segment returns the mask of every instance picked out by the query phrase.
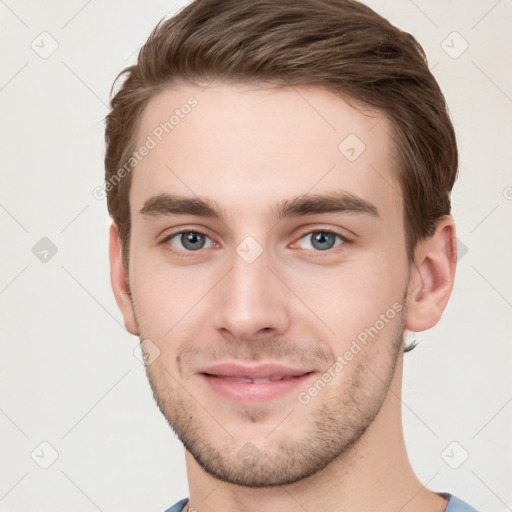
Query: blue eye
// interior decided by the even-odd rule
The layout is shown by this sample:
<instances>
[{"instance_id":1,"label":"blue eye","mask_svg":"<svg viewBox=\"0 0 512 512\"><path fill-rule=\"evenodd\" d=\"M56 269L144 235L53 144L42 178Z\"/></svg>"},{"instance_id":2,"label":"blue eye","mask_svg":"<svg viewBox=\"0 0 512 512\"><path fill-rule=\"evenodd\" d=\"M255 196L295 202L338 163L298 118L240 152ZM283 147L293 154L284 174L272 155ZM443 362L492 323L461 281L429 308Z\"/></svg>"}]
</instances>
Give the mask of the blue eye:
<instances>
[{"instance_id":1,"label":"blue eye","mask_svg":"<svg viewBox=\"0 0 512 512\"><path fill-rule=\"evenodd\" d=\"M301 247L307 249L312 249L320 251L326 251L340 245L345 242L344 238L340 235L333 232L320 230L311 232L302 237L300 240L304 240L309 241L309 246ZM336 238L340 239L339 243L336 243Z\"/></svg>"},{"instance_id":2,"label":"blue eye","mask_svg":"<svg viewBox=\"0 0 512 512\"><path fill-rule=\"evenodd\" d=\"M165 238L161 243L168 247L166 248L177 255L184 256L216 245L208 236L203 233L192 230L187 230L174 233ZM311 250L315 252L326 252L349 241L343 236L337 233L326 230L312 231L306 234L299 239L299 246L303 249Z\"/></svg>"},{"instance_id":3,"label":"blue eye","mask_svg":"<svg viewBox=\"0 0 512 512\"><path fill-rule=\"evenodd\" d=\"M213 245L212 241L207 236L202 233L195 231L185 231L169 236L164 242L174 245L172 242L175 238L180 245L181 243L181 248L178 244L178 249L189 251L196 251ZM208 239L210 241L209 245L206 245Z\"/></svg>"}]
</instances>

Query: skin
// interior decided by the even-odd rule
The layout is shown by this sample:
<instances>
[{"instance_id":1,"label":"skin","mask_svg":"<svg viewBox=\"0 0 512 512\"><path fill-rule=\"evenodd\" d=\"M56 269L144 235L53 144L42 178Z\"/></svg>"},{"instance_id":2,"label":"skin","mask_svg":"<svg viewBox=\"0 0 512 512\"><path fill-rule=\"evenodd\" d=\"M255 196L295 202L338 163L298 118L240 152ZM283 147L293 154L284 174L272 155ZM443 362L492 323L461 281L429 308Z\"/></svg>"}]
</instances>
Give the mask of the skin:
<instances>
[{"instance_id":1,"label":"skin","mask_svg":"<svg viewBox=\"0 0 512 512\"><path fill-rule=\"evenodd\" d=\"M405 448L401 419L401 390L404 332L425 330L438 323L452 291L456 262L455 227L451 215L438 220L436 233L417 247L413 265L407 261L404 235L403 206L391 144L389 120L381 114L319 88L273 88L217 82L205 88L186 84L165 90L150 101L139 123L137 148L156 127L192 95L199 103L134 169L130 194L131 229L129 269L124 269L117 226L110 227L111 283L128 331L158 348L159 355L146 369L159 408L184 443L190 493L189 510L213 512L378 510L383 512L444 511L447 500L423 487L411 469ZM212 391L197 373L199 366L222 362L301 364L321 376L366 328L372 325L395 304L403 308L305 405L296 396L313 384L261 403L237 403ZM342 190L371 202L378 209L378 217L363 213L317 213L275 221L274 212L278 202L306 194L324 194ZM216 200L225 215L223 220L194 215L146 215L139 213L148 199L164 192ZM187 252L179 237L167 238L182 229L206 234L207 243L203 249ZM337 147L351 132L365 142L366 150L352 163ZM259 243L262 253L249 264L235 249L249 235ZM320 231L341 234L333 248L321 251L312 244L311 235ZM239 456L247 446L253 451L248 459Z\"/></svg>"}]
</instances>

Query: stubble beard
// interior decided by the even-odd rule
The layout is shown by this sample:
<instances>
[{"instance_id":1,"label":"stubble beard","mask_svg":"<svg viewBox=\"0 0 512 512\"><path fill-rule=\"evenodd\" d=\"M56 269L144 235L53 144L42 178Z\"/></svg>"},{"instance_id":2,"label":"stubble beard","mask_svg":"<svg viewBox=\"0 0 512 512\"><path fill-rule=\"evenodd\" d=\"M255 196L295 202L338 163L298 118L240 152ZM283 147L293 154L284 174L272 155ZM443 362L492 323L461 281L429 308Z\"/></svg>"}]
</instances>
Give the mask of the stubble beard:
<instances>
[{"instance_id":1,"label":"stubble beard","mask_svg":"<svg viewBox=\"0 0 512 512\"><path fill-rule=\"evenodd\" d=\"M286 433L280 437L271 435L280 440L263 447L254 445L250 439L237 439L236 434L227 432L208 410L208 404L201 404L201 397L195 397L180 384L162 364L147 366L146 371L155 401L174 432L202 469L218 480L236 485L257 488L280 486L294 483L314 475L335 460L353 456L356 446L377 415L388 393L398 359L402 352L405 327L405 310L403 310L389 340L377 336L353 359L358 362L350 382L337 398L326 400L327 396L325 389L308 405L295 404L275 419L277 424L289 412L296 409L302 413L305 407L310 409L308 426L302 430L298 439ZM245 419L245 424L253 424L265 419L260 410L245 405L237 411L237 416ZM286 429L285 421L280 429ZM166 386L170 381L173 387Z\"/></svg>"}]
</instances>

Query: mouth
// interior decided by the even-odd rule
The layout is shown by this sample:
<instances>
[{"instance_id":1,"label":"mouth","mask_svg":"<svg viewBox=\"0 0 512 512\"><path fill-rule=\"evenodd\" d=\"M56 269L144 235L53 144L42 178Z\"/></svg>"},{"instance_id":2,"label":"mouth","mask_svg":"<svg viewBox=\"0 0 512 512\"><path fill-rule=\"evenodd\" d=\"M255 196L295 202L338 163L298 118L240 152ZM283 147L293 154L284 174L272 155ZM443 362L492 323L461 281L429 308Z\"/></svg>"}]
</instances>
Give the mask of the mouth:
<instances>
[{"instance_id":1,"label":"mouth","mask_svg":"<svg viewBox=\"0 0 512 512\"><path fill-rule=\"evenodd\" d=\"M304 368L296 368L273 364L267 364L255 366L244 366L236 364L223 364L203 369L198 372L200 376L206 383L209 389L216 395L231 400L245 402L258 402L271 400L289 394L301 385L305 385L306 381L312 378L316 371Z\"/></svg>"}]
</instances>

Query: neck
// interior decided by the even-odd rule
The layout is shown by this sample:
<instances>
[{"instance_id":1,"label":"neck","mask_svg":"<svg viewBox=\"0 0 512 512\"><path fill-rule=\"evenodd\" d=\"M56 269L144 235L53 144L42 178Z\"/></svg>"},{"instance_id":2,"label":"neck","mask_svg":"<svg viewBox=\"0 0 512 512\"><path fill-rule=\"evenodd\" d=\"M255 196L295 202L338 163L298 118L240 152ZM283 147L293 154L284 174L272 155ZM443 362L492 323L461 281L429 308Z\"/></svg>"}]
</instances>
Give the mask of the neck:
<instances>
[{"instance_id":1,"label":"neck","mask_svg":"<svg viewBox=\"0 0 512 512\"><path fill-rule=\"evenodd\" d=\"M407 455L403 433L401 413L401 394L402 356L395 367L395 373L386 398L377 416L357 442L322 470L307 478L290 485L255 489L234 485L217 480L202 469L187 450L186 457L187 470L190 492L189 511L230 512L258 512L262 510L278 510L282 512L295 512L300 510L330 512L343 510L393 512L416 512L420 510L426 512L443 512L447 501L439 495L423 487L413 471Z\"/></svg>"}]
</instances>

